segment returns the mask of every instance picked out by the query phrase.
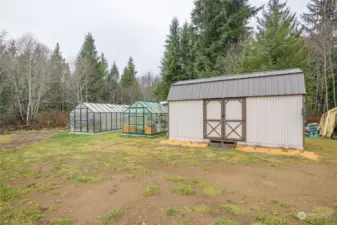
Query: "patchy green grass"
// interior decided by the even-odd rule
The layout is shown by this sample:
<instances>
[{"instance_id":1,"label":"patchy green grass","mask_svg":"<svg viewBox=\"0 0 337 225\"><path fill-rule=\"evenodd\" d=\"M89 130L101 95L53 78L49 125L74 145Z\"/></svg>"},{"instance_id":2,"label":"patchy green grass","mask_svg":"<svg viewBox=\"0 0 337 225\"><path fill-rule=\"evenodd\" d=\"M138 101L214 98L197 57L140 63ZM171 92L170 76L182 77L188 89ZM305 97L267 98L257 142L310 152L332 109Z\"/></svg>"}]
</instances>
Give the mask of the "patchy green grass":
<instances>
[{"instance_id":1,"label":"patchy green grass","mask_svg":"<svg viewBox=\"0 0 337 225\"><path fill-rule=\"evenodd\" d=\"M185 218L183 219L177 223L174 224L176 225L191 225L191 224L187 218Z\"/></svg>"},{"instance_id":2,"label":"patchy green grass","mask_svg":"<svg viewBox=\"0 0 337 225\"><path fill-rule=\"evenodd\" d=\"M218 218L211 224L214 225L240 225L240 223L236 221L232 220L226 220L219 218Z\"/></svg>"},{"instance_id":3,"label":"patchy green grass","mask_svg":"<svg viewBox=\"0 0 337 225\"><path fill-rule=\"evenodd\" d=\"M59 219L57 222L57 225L72 225L73 224L73 220L69 218L61 218L63 219Z\"/></svg>"},{"instance_id":4,"label":"patchy green grass","mask_svg":"<svg viewBox=\"0 0 337 225\"><path fill-rule=\"evenodd\" d=\"M0 135L0 144L5 144L11 142L12 137L16 134L8 134L6 135Z\"/></svg>"},{"instance_id":5,"label":"patchy green grass","mask_svg":"<svg viewBox=\"0 0 337 225\"><path fill-rule=\"evenodd\" d=\"M20 197L21 193L22 194L20 190L16 188L15 188L8 184L4 177L0 176L0 201L9 201L14 199Z\"/></svg>"},{"instance_id":6,"label":"patchy green grass","mask_svg":"<svg viewBox=\"0 0 337 225\"><path fill-rule=\"evenodd\" d=\"M52 181L48 181L48 182L36 184L36 188L41 191L46 192L51 191L49 190L54 190L56 187L57 189L57 187L56 183Z\"/></svg>"},{"instance_id":7,"label":"patchy green grass","mask_svg":"<svg viewBox=\"0 0 337 225\"><path fill-rule=\"evenodd\" d=\"M260 207L256 205L253 205L248 209L253 212L258 212L260 209Z\"/></svg>"},{"instance_id":8,"label":"patchy green grass","mask_svg":"<svg viewBox=\"0 0 337 225\"><path fill-rule=\"evenodd\" d=\"M200 148L188 148L177 146L169 146L157 144L167 137L143 138L125 137L118 133L112 133L97 135L78 135L61 132L54 137L43 140L37 144L26 145L14 150L1 148L0 153L0 219L11 219L18 224L35 224L37 219L43 217L44 212L41 212L37 204L31 203L22 204L22 209L15 208L13 202L23 200L31 194L37 192L47 195L51 194L64 183L89 183L96 182L110 178L111 174L126 174L125 179L132 179L139 176L150 175L149 180L157 175L155 170L148 169L146 165L158 165L179 167L190 166L197 167L202 170L209 171L213 170L212 163L231 165L237 164L248 165L261 163L275 167L279 167L286 163L316 163L316 162L301 158L239 152L232 149ZM181 185L171 188L174 193L185 195L198 194L210 197L214 197L222 194L233 193L237 191L216 186L198 178L187 178L168 174L164 179ZM306 139L306 150L315 152L320 155L322 160L331 163L337 163L336 146L336 141L317 138L319 139ZM33 179L38 183L29 186L12 186L7 181L12 179L20 181ZM0 143L11 143L11 136L1 137ZM49 210L56 209L60 204L56 204ZM286 208L281 202L277 204L281 207Z\"/></svg>"},{"instance_id":9,"label":"patchy green grass","mask_svg":"<svg viewBox=\"0 0 337 225\"><path fill-rule=\"evenodd\" d=\"M306 217L304 221L309 224L316 225L329 225L334 223L336 221L333 219L334 213L335 215L335 210L331 208L323 206L316 206L313 210L314 213L311 214Z\"/></svg>"},{"instance_id":10,"label":"patchy green grass","mask_svg":"<svg viewBox=\"0 0 337 225\"><path fill-rule=\"evenodd\" d=\"M112 209L105 215L101 217L101 223L106 224L107 224L112 221L116 221L119 220L121 215L120 210L119 208L114 208Z\"/></svg>"},{"instance_id":11,"label":"patchy green grass","mask_svg":"<svg viewBox=\"0 0 337 225\"><path fill-rule=\"evenodd\" d=\"M186 178L181 176L173 175L166 175L163 177L167 180L179 183L188 184L195 184L199 185L205 183L201 180L196 178Z\"/></svg>"},{"instance_id":12,"label":"patchy green grass","mask_svg":"<svg viewBox=\"0 0 337 225\"><path fill-rule=\"evenodd\" d=\"M246 213L245 210L235 205L228 204L226 205L222 205L221 208L225 210L230 214L236 216L240 216Z\"/></svg>"},{"instance_id":13,"label":"patchy green grass","mask_svg":"<svg viewBox=\"0 0 337 225\"><path fill-rule=\"evenodd\" d=\"M181 210L175 207L168 207L165 212L166 215L172 216L176 216L181 214L182 212Z\"/></svg>"},{"instance_id":14,"label":"patchy green grass","mask_svg":"<svg viewBox=\"0 0 337 225\"><path fill-rule=\"evenodd\" d=\"M181 176L171 175L167 175L163 177L167 180L168 180L179 183L187 184L191 185L195 185L199 188L201 189L201 193L208 196L214 197L221 194L223 190L215 185L211 185L200 179L196 178L186 178Z\"/></svg>"},{"instance_id":15,"label":"patchy green grass","mask_svg":"<svg viewBox=\"0 0 337 225\"><path fill-rule=\"evenodd\" d=\"M93 183L98 182L102 180L102 178L93 176L83 175L78 177L74 180L78 183Z\"/></svg>"},{"instance_id":16,"label":"patchy green grass","mask_svg":"<svg viewBox=\"0 0 337 225\"><path fill-rule=\"evenodd\" d=\"M0 200L0 222L3 221L10 221L9 225L10 224L36 224L37 221L43 218L43 216L39 205L34 202L30 201L21 204L21 205L20 209L14 209L9 203L1 202Z\"/></svg>"},{"instance_id":17,"label":"patchy green grass","mask_svg":"<svg viewBox=\"0 0 337 225\"><path fill-rule=\"evenodd\" d=\"M153 170L145 169L144 172L144 174L149 175L155 175L156 174Z\"/></svg>"},{"instance_id":18,"label":"patchy green grass","mask_svg":"<svg viewBox=\"0 0 337 225\"><path fill-rule=\"evenodd\" d=\"M222 189L214 185L204 184L202 186L201 184L203 194L208 196L213 197L220 195L222 193Z\"/></svg>"},{"instance_id":19,"label":"patchy green grass","mask_svg":"<svg viewBox=\"0 0 337 225\"><path fill-rule=\"evenodd\" d=\"M277 205L281 202L280 201L275 199L270 199L272 200L266 200L267 205L268 204L272 204Z\"/></svg>"},{"instance_id":20,"label":"patchy green grass","mask_svg":"<svg viewBox=\"0 0 337 225\"><path fill-rule=\"evenodd\" d=\"M278 201L280 200L273 199L268 200L264 201L268 204L277 205L283 208L289 208L290 206L289 204Z\"/></svg>"},{"instance_id":21,"label":"patchy green grass","mask_svg":"<svg viewBox=\"0 0 337 225\"><path fill-rule=\"evenodd\" d=\"M125 175L125 178L128 179L132 179L136 178L136 175L134 174L129 174Z\"/></svg>"},{"instance_id":22,"label":"patchy green grass","mask_svg":"<svg viewBox=\"0 0 337 225\"><path fill-rule=\"evenodd\" d=\"M206 205L193 205L189 206L184 207L188 210L199 213L200 215L204 215L209 214L212 210L212 208L210 206Z\"/></svg>"},{"instance_id":23,"label":"patchy green grass","mask_svg":"<svg viewBox=\"0 0 337 225\"><path fill-rule=\"evenodd\" d=\"M281 202L280 201L279 206L285 208L290 208L290 205L286 203Z\"/></svg>"},{"instance_id":24,"label":"patchy green grass","mask_svg":"<svg viewBox=\"0 0 337 225\"><path fill-rule=\"evenodd\" d=\"M255 220L260 222L264 224L265 225L281 225L286 223L286 220L283 218L276 216L271 216L259 215L261 216L257 216L256 215Z\"/></svg>"},{"instance_id":25,"label":"patchy green grass","mask_svg":"<svg viewBox=\"0 0 337 225\"><path fill-rule=\"evenodd\" d=\"M314 152L320 156L320 160L323 160L327 162L337 164L337 156L336 152L337 148L337 140L330 139L316 138L306 138L305 141L305 150Z\"/></svg>"},{"instance_id":26,"label":"patchy green grass","mask_svg":"<svg viewBox=\"0 0 337 225\"><path fill-rule=\"evenodd\" d=\"M190 185L185 185L187 186L176 186L172 187L171 191L172 193L176 193L182 195L192 195L196 194L196 190L191 187Z\"/></svg>"},{"instance_id":27,"label":"patchy green grass","mask_svg":"<svg viewBox=\"0 0 337 225\"><path fill-rule=\"evenodd\" d=\"M319 215L323 215L332 216L335 212L335 210L331 208L324 206L317 206L312 210Z\"/></svg>"},{"instance_id":28,"label":"patchy green grass","mask_svg":"<svg viewBox=\"0 0 337 225\"><path fill-rule=\"evenodd\" d=\"M223 194L224 193L232 194L238 192L236 190L229 188L224 188L223 190Z\"/></svg>"},{"instance_id":29,"label":"patchy green grass","mask_svg":"<svg viewBox=\"0 0 337 225\"><path fill-rule=\"evenodd\" d=\"M260 177L265 178L268 176L265 174L259 174Z\"/></svg>"},{"instance_id":30,"label":"patchy green grass","mask_svg":"<svg viewBox=\"0 0 337 225\"><path fill-rule=\"evenodd\" d=\"M159 189L158 185L154 184L152 184L147 187L145 189L142 193L143 197L144 195L145 197L154 195L158 193Z\"/></svg>"}]
</instances>

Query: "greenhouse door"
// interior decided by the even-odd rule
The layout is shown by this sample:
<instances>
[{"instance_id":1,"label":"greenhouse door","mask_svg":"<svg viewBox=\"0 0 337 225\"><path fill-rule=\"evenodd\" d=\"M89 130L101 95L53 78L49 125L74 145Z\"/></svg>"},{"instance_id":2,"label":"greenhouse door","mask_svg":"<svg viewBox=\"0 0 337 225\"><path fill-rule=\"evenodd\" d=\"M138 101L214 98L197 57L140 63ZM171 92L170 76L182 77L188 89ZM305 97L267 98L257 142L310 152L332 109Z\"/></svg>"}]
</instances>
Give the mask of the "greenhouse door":
<instances>
[{"instance_id":1,"label":"greenhouse door","mask_svg":"<svg viewBox=\"0 0 337 225\"><path fill-rule=\"evenodd\" d=\"M138 107L134 107L129 109L132 111L129 115L129 124L128 133L137 134L143 134L144 132L144 108Z\"/></svg>"},{"instance_id":2,"label":"greenhouse door","mask_svg":"<svg viewBox=\"0 0 337 225\"><path fill-rule=\"evenodd\" d=\"M138 108L137 111L136 129L136 133L139 134L144 134L144 108Z\"/></svg>"},{"instance_id":3,"label":"greenhouse door","mask_svg":"<svg viewBox=\"0 0 337 225\"><path fill-rule=\"evenodd\" d=\"M245 99L224 99L204 100L204 139L227 141L245 141L246 125L245 119L246 115Z\"/></svg>"}]
</instances>

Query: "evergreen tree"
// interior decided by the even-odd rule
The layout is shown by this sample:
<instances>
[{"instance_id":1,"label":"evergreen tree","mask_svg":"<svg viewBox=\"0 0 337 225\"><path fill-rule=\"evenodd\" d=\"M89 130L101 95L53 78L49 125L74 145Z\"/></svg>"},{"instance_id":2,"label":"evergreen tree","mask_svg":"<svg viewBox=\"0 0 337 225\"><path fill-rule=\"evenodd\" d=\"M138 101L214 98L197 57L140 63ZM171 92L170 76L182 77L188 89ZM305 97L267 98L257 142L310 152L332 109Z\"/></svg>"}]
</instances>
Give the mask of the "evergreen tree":
<instances>
[{"instance_id":1,"label":"evergreen tree","mask_svg":"<svg viewBox=\"0 0 337 225\"><path fill-rule=\"evenodd\" d=\"M133 85L133 84L136 80L136 74L134 62L132 57L130 57L127 65L124 69L123 73L121 77L121 85L124 87L129 87Z\"/></svg>"},{"instance_id":2,"label":"evergreen tree","mask_svg":"<svg viewBox=\"0 0 337 225\"><path fill-rule=\"evenodd\" d=\"M165 100L167 96L172 83L178 81L183 73L181 61L180 32L179 22L177 18L174 18L170 26L170 30L169 34L166 39L166 43L165 47L164 56L161 63L161 70L162 84L157 86L160 90L155 91L158 96L158 94L162 95L157 97Z\"/></svg>"},{"instance_id":3,"label":"evergreen tree","mask_svg":"<svg viewBox=\"0 0 337 225\"><path fill-rule=\"evenodd\" d=\"M258 31L256 38L252 38L244 44L243 54L239 59L239 72L248 72L268 70L273 70L295 68L301 68L302 70L306 70L308 65L307 58L308 50L303 38L300 35L302 30L295 18L295 14L290 12L290 10L286 5L286 3L282 3L278 0L270 0L265 11L263 9L262 17L258 19Z\"/></svg>"},{"instance_id":4,"label":"evergreen tree","mask_svg":"<svg viewBox=\"0 0 337 225\"><path fill-rule=\"evenodd\" d=\"M114 62L111 68L110 73L110 77L112 77L112 79L118 82L119 80L119 71L115 61Z\"/></svg>"},{"instance_id":5,"label":"evergreen tree","mask_svg":"<svg viewBox=\"0 0 337 225\"><path fill-rule=\"evenodd\" d=\"M310 63L309 75L311 76L311 84L307 82L307 90L314 92L311 104L309 105L309 109L314 111L317 113L324 112L332 108L337 107L337 59L337 18L337 0L311 0L307 6L307 13L302 13L302 18L305 23L305 28L308 35L306 39L310 47L309 55Z\"/></svg>"},{"instance_id":6,"label":"evergreen tree","mask_svg":"<svg viewBox=\"0 0 337 225\"><path fill-rule=\"evenodd\" d=\"M107 78L109 73L109 68L107 60L104 54L105 53L101 53L100 59L99 64L100 62L100 74L101 72L100 76L104 78Z\"/></svg>"},{"instance_id":7,"label":"evergreen tree","mask_svg":"<svg viewBox=\"0 0 337 225\"><path fill-rule=\"evenodd\" d=\"M121 94L120 94L119 75L119 71L115 61L114 61L106 80L106 88L105 101L108 102L115 104L117 104Z\"/></svg>"},{"instance_id":8,"label":"evergreen tree","mask_svg":"<svg viewBox=\"0 0 337 225\"><path fill-rule=\"evenodd\" d=\"M193 27L191 26L186 22L185 22L182 27L180 33L180 52L179 56L181 68L181 73L179 77L179 80L183 80L194 79L196 78L196 74L194 70L194 59L195 61L194 54L194 34Z\"/></svg>"},{"instance_id":9,"label":"evergreen tree","mask_svg":"<svg viewBox=\"0 0 337 225\"><path fill-rule=\"evenodd\" d=\"M60 50L60 46L58 42L54 49L50 60L51 72L51 77L50 88L48 93L48 97L49 107L51 107L57 110L63 111L65 106L66 97L64 91L64 86L63 82L67 71L67 65L64 59Z\"/></svg>"},{"instance_id":10,"label":"evergreen tree","mask_svg":"<svg viewBox=\"0 0 337 225\"><path fill-rule=\"evenodd\" d=\"M196 67L201 76L211 76L216 75L214 71L219 57L225 57L226 54L231 45L238 43L248 34L248 30L247 25L250 18L257 13L258 9L249 5L247 0L233 0L229 1L211 0L197 0L194 2L195 6L192 12L192 21L197 32L196 55Z\"/></svg>"},{"instance_id":11,"label":"evergreen tree","mask_svg":"<svg viewBox=\"0 0 337 225\"><path fill-rule=\"evenodd\" d=\"M102 64L99 57L98 57L94 39L91 33L88 33L85 38L84 42L82 46L79 54L77 58L77 62L76 69L83 70L83 65L85 62L86 69L89 73L87 78L89 82L85 91L85 101L98 102L102 101L102 92L104 83L103 81L104 77L104 73L102 69ZM82 68L77 68L81 66Z\"/></svg>"},{"instance_id":12,"label":"evergreen tree","mask_svg":"<svg viewBox=\"0 0 337 225\"><path fill-rule=\"evenodd\" d=\"M127 66L124 68L123 73L121 77L120 83L122 90L122 102L126 104L131 104L135 101L136 101L139 96L140 91L139 90L138 83L136 78L137 70L136 72L135 67L132 56L131 58L130 56Z\"/></svg>"}]
</instances>

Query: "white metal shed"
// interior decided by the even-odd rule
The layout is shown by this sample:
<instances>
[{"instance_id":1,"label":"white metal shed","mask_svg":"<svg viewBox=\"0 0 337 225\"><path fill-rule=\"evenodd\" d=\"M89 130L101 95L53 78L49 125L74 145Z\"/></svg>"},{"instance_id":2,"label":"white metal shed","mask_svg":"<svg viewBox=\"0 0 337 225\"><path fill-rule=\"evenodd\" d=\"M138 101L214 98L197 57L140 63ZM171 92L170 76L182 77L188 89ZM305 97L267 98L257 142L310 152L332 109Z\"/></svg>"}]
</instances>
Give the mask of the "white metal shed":
<instances>
[{"instance_id":1,"label":"white metal shed","mask_svg":"<svg viewBox=\"0 0 337 225\"><path fill-rule=\"evenodd\" d=\"M172 85L168 96L169 110L169 139L176 140L200 142L212 142L219 143L230 142L245 145L286 148L303 149L304 143L304 120L303 116L305 89L304 77L303 72L299 69L292 69L288 70L272 71L207 78L178 82Z\"/></svg>"},{"instance_id":2,"label":"white metal shed","mask_svg":"<svg viewBox=\"0 0 337 225\"><path fill-rule=\"evenodd\" d=\"M88 103L84 102L77 105L74 110L70 111L69 122L69 129L71 133L81 133L94 134L112 131L121 130L123 125L123 111L129 106L125 105L104 104L92 103Z\"/></svg>"}]
</instances>

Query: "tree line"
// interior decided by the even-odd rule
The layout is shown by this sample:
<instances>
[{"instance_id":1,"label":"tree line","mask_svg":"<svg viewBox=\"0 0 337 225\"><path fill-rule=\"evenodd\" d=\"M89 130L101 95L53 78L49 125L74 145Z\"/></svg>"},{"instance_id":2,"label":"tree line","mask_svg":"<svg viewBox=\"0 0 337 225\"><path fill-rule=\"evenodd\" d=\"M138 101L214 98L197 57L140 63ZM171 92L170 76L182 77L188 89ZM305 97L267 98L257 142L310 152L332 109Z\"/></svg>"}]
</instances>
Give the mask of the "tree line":
<instances>
[{"instance_id":1,"label":"tree line","mask_svg":"<svg viewBox=\"0 0 337 225\"><path fill-rule=\"evenodd\" d=\"M99 54L96 48L94 39L91 33L87 34L79 52L74 62L69 62L63 57L60 46L58 42L52 51L32 36L27 34L17 39L7 39L7 33L3 31L0 35L0 126L10 123L12 121L21 121L23 125L31 126L40 111L68 112L80 102L87 102L121 104L130 104L139 99L152 100L152 86L159 80L150 72L138 77L134 61L132 57L130 57L121 75L115 61L110 66L103 52Z\"/></svg>"},{"instance_id":2,"label":"tree line","mask_svg":"<svg viewBox=\"0 0 337 225\"><path fill-rule=\"evenodd\" d=\"M196 0L191 15L191 23L184 22L181 26L177 18L173 18L166 41L164 54L161 64L160 82L154 87L154 93L157 99L166 99L171 85L176 81L230 74L294 68L299 68L304 70L307 94L306 101L307 109L314 114L319 114L337 106L336 99L337 45L336 41L337 33L336 25L337 21L337 0L311 0L307 6L307 12L297 16L282 0L270 0L266 6L254 7L246 0L223 1L205 0ZM248 23L253 17L257 17L257 26L254 30ZM261 12L260 16L256 15Z\"/></svg>"},{"instance_id":3,"label":"tree line","mask_svg":"<svg viewBox=\"0 0 337 225\"><path fill-rule=\"evenodd\" d=\"M74 62L65 60L58 42L53 50L48 49L45 45L29 34L16 39L9 39L5 31L0 33L0 126L14 120L30 126L40 111L68 112L79 102L90 102L124 104L131 104L136 100L166 100L172 84L177 81L239 73L295 68L304 70L307 94L306 101L308 111L318 115L337 106L336 92L337 56L336 30L337 16L337 0L311 0L307 6L307 12L297 16L282 0L269 0L268 4L260 7L252 6L248 0L195 0L190 22L181 23L177 18L173 18L165 42L159 77L149 72L138 76L134 60L131 56L121 72L114 61L110 66L104 54L97 51L93 35L88 33ZM258 27L249 27L249 21L256 17Z\"/></svg>"}]
</instances>

